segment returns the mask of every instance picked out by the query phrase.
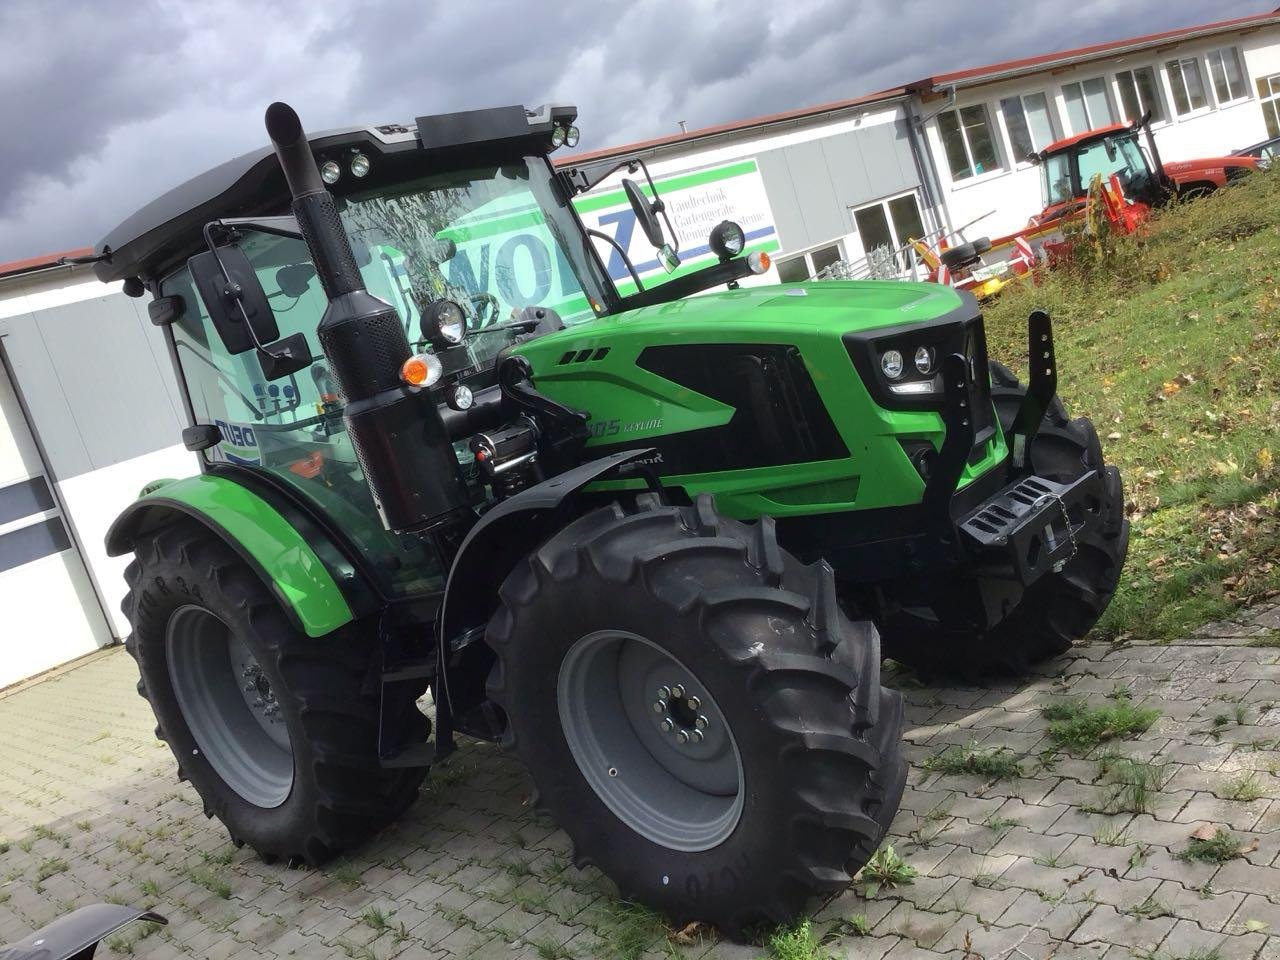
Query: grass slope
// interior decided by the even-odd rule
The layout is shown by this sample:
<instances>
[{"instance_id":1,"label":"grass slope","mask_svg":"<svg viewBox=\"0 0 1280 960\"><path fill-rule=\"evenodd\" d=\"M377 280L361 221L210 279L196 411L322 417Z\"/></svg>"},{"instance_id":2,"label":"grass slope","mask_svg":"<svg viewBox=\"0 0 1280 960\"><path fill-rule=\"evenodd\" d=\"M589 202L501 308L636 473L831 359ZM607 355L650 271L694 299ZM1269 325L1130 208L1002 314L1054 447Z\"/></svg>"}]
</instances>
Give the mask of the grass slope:
<instances>
[{"instance_id":1,"label":"grass slope","mask_svg":"<svg viewBox=\"0 0 1280 960\"><path fill-rule=\"evenodd\" d=\"M1025 317L1040 306L1054 315L1060 393L1072 414L1094 419L1107 457L1123 471L1132 536L1128 563L1118 593L1094 633L1099 639L1169 640L1244 606L1280 594L1280 468L1280 287L1280 170L1202 200L1172 207L1158 215L1141 239L1118 238L1048 276L1042 284L1008 291L985 313L991 354L1026 375Z\"/></svg>"}]
</instances>

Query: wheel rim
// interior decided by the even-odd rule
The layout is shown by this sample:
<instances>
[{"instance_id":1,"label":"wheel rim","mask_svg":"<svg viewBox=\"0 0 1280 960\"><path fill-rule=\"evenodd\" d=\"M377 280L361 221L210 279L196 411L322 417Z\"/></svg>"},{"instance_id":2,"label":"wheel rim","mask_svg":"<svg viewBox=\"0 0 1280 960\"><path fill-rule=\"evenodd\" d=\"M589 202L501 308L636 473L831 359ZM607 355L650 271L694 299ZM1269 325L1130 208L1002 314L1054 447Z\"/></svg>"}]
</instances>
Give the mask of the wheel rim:
<instances>
[{"instance_id":1,"label":"wheel rim","mask_svg":"<svg viewBox=\"0 0 1280 960\"><path fill-rule=\"evenodd\" d=\"M268 680L249 648L224 622L204 608L192 605L179 608L170 618L165 635L168 667L178 705L200 751L229 787L247 802L262 808L276 808L288 798L293 782L293 757L287 728Z\"/></svg>"},{"instance_id":2,"label":"wheel rim","mask_svg":"<svg viewBox=\"0 0 1280 960\"><path fill-rule=\"evenodd\" d=\"M561 662L556 696L562 730L575 761L593 790L618 818L647 839L670 849L693 852L716 847L733 832L741 815L745 793L741 759L731 731L714 699L690 669L658 646L636 634L602 630L579 639Z\"/></svg>"}]
</instances>

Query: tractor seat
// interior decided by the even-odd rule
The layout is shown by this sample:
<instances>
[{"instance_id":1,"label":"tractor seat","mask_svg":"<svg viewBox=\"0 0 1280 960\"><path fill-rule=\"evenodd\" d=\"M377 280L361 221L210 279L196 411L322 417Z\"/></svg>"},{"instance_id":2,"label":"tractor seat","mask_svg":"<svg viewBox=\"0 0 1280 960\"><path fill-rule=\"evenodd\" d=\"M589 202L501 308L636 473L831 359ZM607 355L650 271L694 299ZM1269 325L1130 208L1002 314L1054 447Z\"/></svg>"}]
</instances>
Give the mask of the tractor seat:
<instances>
[{"instance_id":1,"label":"tractor seat","mask_svg":"<svg viewBox=\"0 0 1280 960\"><path fill-rule=\"evenodd\" d=\"M978 262L983 254L990 250L992 245L990 239L986 237L982 237L970 242L951 247L940 252L939 258L950 270L954 270L969 266Z\"/></svg>"}]
</instances>

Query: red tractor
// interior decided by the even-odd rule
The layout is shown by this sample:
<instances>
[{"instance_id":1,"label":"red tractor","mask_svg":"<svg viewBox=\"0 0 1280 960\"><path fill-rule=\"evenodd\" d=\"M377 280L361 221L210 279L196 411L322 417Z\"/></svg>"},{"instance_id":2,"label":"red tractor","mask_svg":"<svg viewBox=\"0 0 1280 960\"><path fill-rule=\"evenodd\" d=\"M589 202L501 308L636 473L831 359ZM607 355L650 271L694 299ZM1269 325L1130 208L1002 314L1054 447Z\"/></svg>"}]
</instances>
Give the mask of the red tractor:
<instances>
[{"instance_id":1,"label":"red tractor","mask_svg":"<svg viewBox=\"0 0 1280 960\"><path fill-rule=\"evenodd\" d=\"M1045 228L1084 213L1092 181L1099 175L1105 185L1115 176L1129 208L1125 217L1131 229L1146 219L1151 209L1165 204L1173 197L1190 198L1205 195L1260 168L1259 158L1251 156L1230 156L1163 163L1149 125L1150 113L1132 125L1115 124L1057 141L1032 157L1041 165L1044 209L1029 221L1032 228ZM1138 136L1145 132L1146 149Z\"/></svg>"}]
</instances>

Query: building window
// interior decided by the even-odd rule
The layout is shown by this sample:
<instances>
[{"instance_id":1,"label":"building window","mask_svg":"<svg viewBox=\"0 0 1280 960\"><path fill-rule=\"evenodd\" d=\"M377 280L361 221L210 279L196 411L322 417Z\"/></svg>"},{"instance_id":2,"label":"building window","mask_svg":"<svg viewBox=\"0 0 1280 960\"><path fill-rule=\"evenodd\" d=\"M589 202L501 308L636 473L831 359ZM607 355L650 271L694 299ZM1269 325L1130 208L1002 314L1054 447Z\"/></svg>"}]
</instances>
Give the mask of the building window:
<instances>
[{"instance_id":1,"label":"building window","mask_svg":"<svg viewBox=\"0 0 1280 960\"><path fill-rule=\"evenodd\" d=\"M985 103L942 112L937 119L953 181L961 180L1000 169L1001 164L989 114Z\"/></svg>"},{"instance_id":2,"label":"building window","mask_svg":"<svg viewBox=\"0 0 1280 960\"><path fill-rule=\"evenodd\" d=\"M1208 108L1208 102L1198 59L1193 57L1167 61L1166 65L1173 97L1174 110L1180 117Z\"/></svg>"},{"instance_id":3,"label":"building window","mask_svg":"<svg viewBox=\"0 0 1280 960\"><path fill-rule=\"evenodd\" d=\"M1105 79L1100 77L1063 85L1062 90L1068 117L1073 133L1078 134L1112 124L1116 122L1111 100Z\"/></svg>"},{"instance_id":4,"label":"building window","mask_svg":"<svg viewBox=\"0 0 1280 960\"><path fill-rule=\"evenodd\" d=\"M1135 123L1149 110L1153 124L1168 120L1159 82L1152 67L1143 67L1117 73L1116 78L1120 93L1123 117L1127 122Z\"/></svg>"},{"instance_id":5,"label":"building window","mask_svg":"<svg viewBox=\"0 0 1280 960\"><path fill-rule=\"evenodd\" d=\"M891 273L909 270L911 262L905 249L913 239L922 239L926 230L916 196L914 192L854 209L853 219L872 274L878 275L877 264L889 265Z\"/></svg>"},{"instance_id":6,"label":"building window","mask_svg":"<svg viewBox=\"0 0 1280 960\"><path fill-rule=\"evenodd\" d=\"M1019 162L1058 139L1058 129L1046 95L1042 92L1002 99L1000 104L1009 136L1014 161Z\"/></svg>"},{"instance_id":7,"label":"building window","mask_svg":"<svg viewBox=\"0 0 1280 960\"><path fill-rule=\"evenodd\" d=\"M1246 77L1239 51L1236 47L1223 47L1209 52L1206 57L1218 104L1222 105L1247 98L1248 90Z\"/></svg>"},{"instance_id":8,"label":"building window","mask_svg":"<svg viewBox=\"0 0 1280 960\"><path fill-rule=\"evenodd\" d=\"M794 256L774 261L781 281L785 283L803 281L812 278L843 259L839 242L835 242L824 246L814 248Z\"/></svg>"},{"instance_id":9,"label":"building window","mask_svg":"<svg viewBox=\"0 0 1280 960\"><path fill-rule=\"evenodd\" d=\"M1260 78L1256 81L1259 99L1263 111L1269 139L1280 137L1280 74L1268 77Z\"/></svg>"}]
</instances>

